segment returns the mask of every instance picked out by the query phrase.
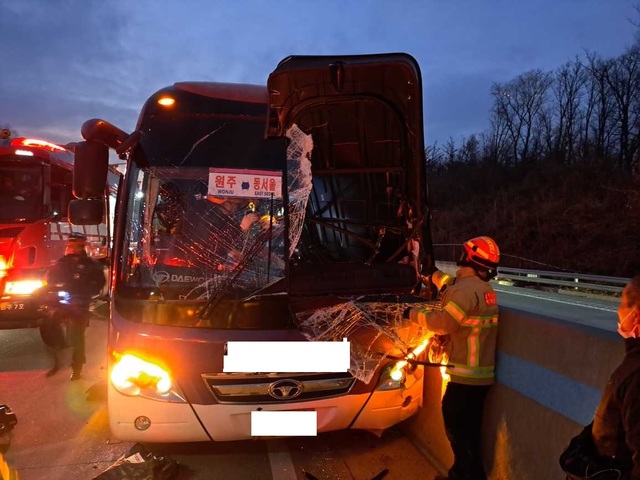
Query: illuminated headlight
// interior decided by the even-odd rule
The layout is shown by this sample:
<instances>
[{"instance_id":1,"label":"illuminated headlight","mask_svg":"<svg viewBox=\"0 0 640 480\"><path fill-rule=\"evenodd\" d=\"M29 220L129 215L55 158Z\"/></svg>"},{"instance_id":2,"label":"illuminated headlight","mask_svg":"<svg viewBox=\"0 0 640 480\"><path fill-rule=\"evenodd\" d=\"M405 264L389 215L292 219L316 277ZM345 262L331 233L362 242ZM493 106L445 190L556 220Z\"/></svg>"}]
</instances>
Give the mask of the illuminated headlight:
<instances>
[{"instance_id":1,"label":"illuminated headlight","mask_svg":"<svg viewBox=\"0 0 640 480\"><path fill-rule=\"evenodd\" d=\"M45 283L41 280L23 280L19 281L11 281L7 282L5 289L5 294L10 295L27 295L31 294L36 290L42 287Z\"/></svg>"},{"instance_id":2,"label":"illuminated headlight","mask_svg":"<svg viewBox=\"0 0 640 480\"><path fill-rule=\"evenodd\" d=\"M382 372L380 380L376 389L379 390L391 390L403 388L406 378L406 371L407 361L399 361L387 365Z\"/></svg>"},{"instance_id":3,"label":"illuminated headlight","mask_svg":"<svg viewBox=\"0 0 640 480\"><path fill-rule=\"evenodd\" d=\"M116 359L112 367L110 377L111 383L116 390L126 395L133 396L138 396L171 402L186 402L176 386L174 385L170 374L167 370L156 364L140 358L131 354L126 354L121 356L113 355Z\"/></svg>"}]
</instances>

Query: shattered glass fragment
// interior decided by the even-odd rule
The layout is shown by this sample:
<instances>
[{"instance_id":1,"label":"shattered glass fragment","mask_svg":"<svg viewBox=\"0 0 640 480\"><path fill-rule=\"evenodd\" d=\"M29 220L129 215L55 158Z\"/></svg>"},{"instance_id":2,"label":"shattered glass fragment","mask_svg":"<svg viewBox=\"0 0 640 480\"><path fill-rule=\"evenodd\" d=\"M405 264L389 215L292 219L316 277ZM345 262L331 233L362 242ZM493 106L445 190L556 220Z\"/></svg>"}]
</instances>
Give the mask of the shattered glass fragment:
<instances>
[{"instance_id":1,"label":"shattered glass fragment","mask_svg":"<svg viewBox=\"0 0 640 480\"><path fill-rule=\"evenodd\" d=\"M286 133L290 141L287 150L288 185L289 203L289 220L290 226L289 239L290 243L289 256L290 258L299 241L303 226L306 208L310 193L313 188L310 156L313 149L313 141L311 135L307 135L294 124Z\"/></svg>"},{"instance_id":2,"label":"shattered glass fragment","mask_svg":"<svg viewBox=\"0 0 640 480\"><path fill-rule=\"evenodd\" d=\"M404 357L411 348L419 344L429 333L416 324L402 318L403 311L410 306L418 306L414 303L396 302L367 302L363 297L351 298L330 307L316 309L311 312L301 312L297 314L300 329L309 340L324 341L338 341L348 337L351 341L351 362L350 373L359 380L368 384L377 368L387 355ZM419 304L425 308L435 308L435 304Z\"/></svg>"}]
</instances>

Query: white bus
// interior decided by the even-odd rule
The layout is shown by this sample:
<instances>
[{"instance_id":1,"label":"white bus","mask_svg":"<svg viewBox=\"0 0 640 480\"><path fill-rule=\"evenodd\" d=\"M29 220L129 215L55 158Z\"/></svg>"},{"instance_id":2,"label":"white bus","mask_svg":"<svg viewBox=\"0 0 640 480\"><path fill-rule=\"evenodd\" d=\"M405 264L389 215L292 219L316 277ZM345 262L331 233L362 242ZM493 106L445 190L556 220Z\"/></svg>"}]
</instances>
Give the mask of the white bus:
<instances>
[{"instance_id":1,"label":"white bus","mask_svg":"<svg viewBox=\"0 0 640 480\"><path fill-rule=\"evenodd\" d=\"M316 432L353 428L381 432L416 413L422 403L422 366L404 361L426 347L421 336L395 332L402 307L414 299L416 283L434 270L426 195L421 76L417 62L406 53L357 56L285 58L270 75L266 86L196 82L176 83L153 94L142 108L135 132L129 134L102 120L92 119L83 125L84 144L77 150L76 171L79 199L71 203L74 222L92 222L103 214L100 184L89 173L104 170L109 147L128 162L118 205L108 344L109 354L108 410L112 435L122 440L148 442L224 441L252 438L252 413L279 411L314 412ZM313 359L286 347L274 352L272 342L344 341L350 345L347 366L341 371L308 371ZM239 371L224 370L233 342L256 342Z\"/></svg>"}]
</instances>

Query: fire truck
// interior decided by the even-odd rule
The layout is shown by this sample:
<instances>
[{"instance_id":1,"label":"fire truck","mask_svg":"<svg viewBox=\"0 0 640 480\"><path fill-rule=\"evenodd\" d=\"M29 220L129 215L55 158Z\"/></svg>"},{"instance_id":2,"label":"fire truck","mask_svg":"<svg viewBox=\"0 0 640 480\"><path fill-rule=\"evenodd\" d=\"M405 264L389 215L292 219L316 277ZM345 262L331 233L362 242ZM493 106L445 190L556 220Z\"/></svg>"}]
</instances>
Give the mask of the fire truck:
<instances>
[{"instance_id":1,"label":"fire truck","mask_svg":"<svg viewBox=\"0 0 640 480\"><path fill-rule=\"evenodd\" d=\"M107 213L113 210L119 177L116 170L110 171L105 189L106 214L102 222L94 225L71 225L67 213L69 203L73 198L73 170L74 158L73 145L64 146L37 138L15 137L6 129L0 133L0 329L39 327L41 316L37 293L43 285L43 279L47 268L64 254L66 240L71 232L85 233L89 244L88 254L97 259L104 259L105 266L109 263L112 217Z\"/></svg>"}]
</instances>

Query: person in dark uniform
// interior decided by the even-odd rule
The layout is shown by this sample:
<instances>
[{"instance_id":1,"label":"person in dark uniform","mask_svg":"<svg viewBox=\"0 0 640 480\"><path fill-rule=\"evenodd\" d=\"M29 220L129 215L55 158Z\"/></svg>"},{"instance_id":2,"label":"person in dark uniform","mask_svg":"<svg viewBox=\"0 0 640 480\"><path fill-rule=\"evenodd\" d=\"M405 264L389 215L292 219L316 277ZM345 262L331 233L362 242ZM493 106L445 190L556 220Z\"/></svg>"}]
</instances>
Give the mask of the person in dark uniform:
<instances>
[{"instance_id":1,"label":"person in dark uniform","mask_svg":"<svg viewBox=\"0 0 640 480\"><path fill-rule=\"evenodd\" d=\"M55 313L58 318L67 322L67 333L68 341L73 348L71 365L72 369L70 380L74 381L80 379L83 366L86 362L85 353L85 331L89 323L89 309L93 296L99 294L105 283L105 278L102 265L88 256L85 249L86 239L82 233L71 233L68 239L65 255L61 258L47 271L45 279L49 290L57 291L60 300ZM47 373L47 377L54 374L60 369L59 349L56 349L54 356L54 365Z\"/></svg>"}]
</instances>

